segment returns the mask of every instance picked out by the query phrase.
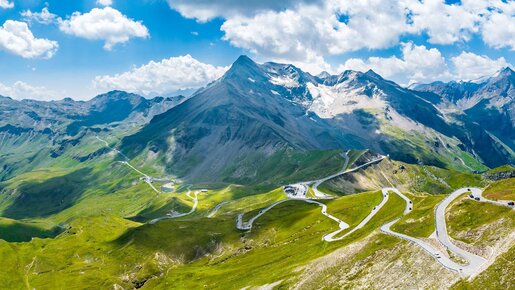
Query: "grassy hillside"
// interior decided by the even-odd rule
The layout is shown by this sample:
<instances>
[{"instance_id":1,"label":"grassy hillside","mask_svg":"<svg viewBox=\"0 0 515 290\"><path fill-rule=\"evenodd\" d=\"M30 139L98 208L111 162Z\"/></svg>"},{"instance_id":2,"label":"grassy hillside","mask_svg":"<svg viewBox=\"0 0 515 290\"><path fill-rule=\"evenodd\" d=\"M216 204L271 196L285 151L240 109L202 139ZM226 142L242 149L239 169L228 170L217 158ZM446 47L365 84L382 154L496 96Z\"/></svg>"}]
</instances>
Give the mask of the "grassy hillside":
<instances>
[{"instance_id":1,"label":"grassy hillside","mask_svg":"<svg viewBox=\"0 0 515 290\"><path fill-rule=\"evenodd\" d=\"M422 166L404 163L389 159L385 159L379 163L371 165L354 172L343 175L327 181L320 186L321 190L332 192L341 195L377 189L377 188L394 186L403 191L418 193L440 194L452 192L454 189L466 186L475 186L482 187L487 184L480 175L449 170L439 168L430 166Z\"/></svg>"},{"instance_id":2,"label":"grassy hillside","mask_svg":"<svg viewBox=\"0 0 515 290\"><path fill-rule=\"evenodd\" d=\"M392 226L392 230L397 232L416 237L428 237L435 231L435 222L434 211L438 203L442 201L445 197L445 195L412 194L406 194L409 199L413 201L411 212L404 216L396 223Z\"/></svg>"},{"instance_id":3,"label":"grassy hillside","mask_svg":"<svg viewBox=\"0 0 515 290\"><path fill-rule=\"evenodd\" d=\"M497 200L515 200L515 178L510 178L503 180L497 181L489 185L484 191L483 196L490 199Z\"/></svg>"},{"instance_id":4,"label":"grassy hillside","mask_svg":"<svg viewBox=\"0 0 515 290\"><path fill-rule=\"evenodd\" d=\"M501 238L509 234L511 229L515 229L515 212L510 208L487 203L480 203L470 199L466 195L452 203L448 209L447 219L447 223L449 234L454 238L473 245L493 245Z\"/></svg>"},{"instance_id":5,"label":"grassy hillside","mask_svg":"<svg viewBox=\"0 0 515 290\"><path fill-rule=\"evenodd\" d=\"M350 242L365 237L381 224L402 212L402 200L393 197L386 206L391 209L382 211L375 217L371 224L340 243L326 243L321 240L322 235L336 229L336 224L320 214L320 207L299 201L289 202L275 208L258 220L252 232L244 234L235 229L235 216L226 212L214 218L196 217L162 221L152 225L142 225L108 215L85 217L72 222L67 230L54 239L35 239L29 243L15 244L0 244L5 259L18 259L21 265L32 265L27 272L24 267L12 270L12 277L20 276L32 286L39 289L64 287L71 284L83 287L110 287L115 284L127 286L149 278L148 287L159 285L164 288L167 283L182 283L186 287L198 285L198 279L215 288L232 288L265 284L272 279L284 279L290 277L294 268ZM352 226L357 224L381 196L377 192L345 197L329 202L329 209L336 215L349 220ZM234 279L227 279L227 273L233 273ZM42 247L46 249L40 252L35 250ZM194 272L196 279L189 279Z\"/></svg>"},{"instance_id":6,"label":"grassy hillside","mask_svg":"<svg viewBox=\"0 0 515 290\"><path fill-rule=\"evenodd\" d=\"M184 288L196 288L200 285L215 289L238 289L248 286L259 286L276 282L281 288L304 284L306 275L311 275L311 264L345 250L345 261L338 260L341 269L348 269L353 274L345 277L345 282L325 278L342 275L337 266L316 268L312 281L323 281L327 287L382 287L374 282L363 284L372 274L387 280L387 274L377 274L378 264L388 273L402 270L386 265L402 258L403 270L424 266L435 270L451 280L455 278L414 247L396 238L379 233L378 228L386 222L402 216L404 201L393 193L388 202L366 226L340 241L332 243L322 242L322 236L338 229L337 223L321 214L319 206L301 201L289 201L277 206L255 221L253 231L243 232L236 229L236 216L242 212L246 221L262 208L286 198L279 185L322 177L341 170L344 162L339 150L306 154L288 153L274 155L268 166L260 169L250 185L221 183L211 184L179 184L175 192L157 193L140 179L141 175L116 160L121 156L113 153L95 157L85 162L75 163L71 157L65 168L54 165L25 173L0 183L0 216L0 238L0 258L14 266L0 274L7 288L60 289L72 284L79 288L127 288L167 289L180 285ZM434 230L433 208L446 193L464 185L479 186L486 184L480 176L424 166L411 165L386 159L381 162L324 183L319 189L333 191L342 197L325 201L329 212L354 227L382 200L378 188L396 185L414 201L414 210L395 225L394 230L415 236L426 237ZM171 211L188 212L194 203L185 193L206 187L210 190L198 194L198 205L194 214L171 220L163 220L152 225L145 222L165 215ZM354 150L349 153L349 168L364 163L369 152ZM161 169L133 160L132 164L146 173L158 176ZM76 152L97 152L103 144L96 144ZM491 186L497 192L511 186L502 182ZM214 207L221 204L220 210L211 218L207 217ZM465 225L456 225L455 232L465 232ZM467 213L478 208L470 206L459 210ZM483 224L495 224L497 220L485 220ZM399 288L408 287L403 281L398 283ZM407 253L417 256L416 262Z\"/></svg>"},{"instance_id":7,"label":"grassy hillside","mask_svg":"<svg viewBox=\"0 0 515 290\"><path fill-rule=\"evenodd\" d=\"M491 266L471 281L461 280L450 288L456 290L490 289L513 289L515 286L515 278L513 274L515 270L515 260L512 258L515 254L515 246L512 246L507 252L499 256Z\"/></svg>"},{"instance_id":8,"label":"grassy hillside","mask_svg":"<svg viewBox=\"0 0 515 290\"><path fill-rule=\"evenodd\" d=\"M65 229L59 227L49 228L48 225L43 224L35 222L26 222L9 219L0 217L0 238L8 242L27 242L34 238L52 238L56 236Z\"/></svg>"}]
</instances>

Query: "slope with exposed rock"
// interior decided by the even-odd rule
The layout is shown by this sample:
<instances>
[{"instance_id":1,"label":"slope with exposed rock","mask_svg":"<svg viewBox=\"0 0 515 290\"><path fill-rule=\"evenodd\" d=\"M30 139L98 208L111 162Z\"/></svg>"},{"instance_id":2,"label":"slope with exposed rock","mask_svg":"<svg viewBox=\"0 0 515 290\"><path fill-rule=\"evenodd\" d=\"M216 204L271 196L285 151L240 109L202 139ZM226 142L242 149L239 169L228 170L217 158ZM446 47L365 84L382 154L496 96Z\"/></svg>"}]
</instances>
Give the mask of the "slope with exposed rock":
<instances>
[{"instance_id":1,"label":"slope with exposed rock","mask_svg":"<svg viewBox=\"0 0 515 290\"><path fill-rule=\"evenodd\" d=\"M490 135L486 130L469 119L459 119L436 106L419 92L410 90L384 79L373 71L365 72L346 71L338 75L313 76L292 65L273 63L257 64L245 56L241 56L223 77L198 91L182 104L155 118L139 132L123 139L122 150L144 163L148 155L159 156L158 163L167 170L186 178L207 181L226 181L251 182L259 179L259 170L270 160L284 160L296 152L307 156L317 150L356 148L367 148L403 161L471 171L487 169L484 165L495 166L512 162L513 155L500 140Z\"/></svg>"}]
</instances>

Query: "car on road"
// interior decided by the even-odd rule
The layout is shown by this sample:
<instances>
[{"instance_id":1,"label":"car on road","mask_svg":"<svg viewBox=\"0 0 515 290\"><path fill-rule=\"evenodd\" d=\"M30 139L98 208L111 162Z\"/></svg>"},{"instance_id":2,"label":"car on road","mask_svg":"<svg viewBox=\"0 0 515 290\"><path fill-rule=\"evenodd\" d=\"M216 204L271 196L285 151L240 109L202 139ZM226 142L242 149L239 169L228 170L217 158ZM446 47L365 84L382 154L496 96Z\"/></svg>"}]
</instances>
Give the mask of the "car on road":
<instances>
[{"instance_id":1,"label":"car on road","mask_svg":"<svg viewBox=\"0 0 515 290\"><path fill-rule=\"evenodd\" d=\"M472 194L470 194L469 197L473 199L474 199L474 195Z\"/></svg>"},{"instance_id":2,"label":"car on road","mask_svg":"<svg viewBox=\"0 0 515 290\"><path fill-rule=\"evenodd\" d=\"M481 199L478 197L473 198L477 201L479 201Z\"/></svg>"},{"instance_id":3,"label":"car on road","mask_svg":"<svg viewBox=\"0 0 515 290\"><path fill-rule=\"evenodd\" d=\"M509 207L510 206L514 206L515 204L513 201L509 201L511 202L508 202Z\"/></svg>"}]
</instances>

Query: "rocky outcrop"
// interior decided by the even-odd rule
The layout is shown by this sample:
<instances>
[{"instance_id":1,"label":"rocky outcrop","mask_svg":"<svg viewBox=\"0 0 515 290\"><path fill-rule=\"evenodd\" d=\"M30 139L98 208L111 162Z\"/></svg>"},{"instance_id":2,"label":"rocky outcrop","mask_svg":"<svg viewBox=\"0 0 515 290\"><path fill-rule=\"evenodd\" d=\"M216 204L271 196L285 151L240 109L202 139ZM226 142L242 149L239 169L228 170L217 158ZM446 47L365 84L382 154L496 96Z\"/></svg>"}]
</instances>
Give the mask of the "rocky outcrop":
<instances>
[{"instance_id":1,"label":"rocky outcrop","mask_svg":"<svg viewBox=\"0 0 515 290\"><path fill-rule=\"evenodd\" d=\"M482 174L483 178L494 181L511 178L514 178L515 176L515 170L510 170L512 171L506 171L491 173L486 173Z\"/></svg>"}]
</instances>

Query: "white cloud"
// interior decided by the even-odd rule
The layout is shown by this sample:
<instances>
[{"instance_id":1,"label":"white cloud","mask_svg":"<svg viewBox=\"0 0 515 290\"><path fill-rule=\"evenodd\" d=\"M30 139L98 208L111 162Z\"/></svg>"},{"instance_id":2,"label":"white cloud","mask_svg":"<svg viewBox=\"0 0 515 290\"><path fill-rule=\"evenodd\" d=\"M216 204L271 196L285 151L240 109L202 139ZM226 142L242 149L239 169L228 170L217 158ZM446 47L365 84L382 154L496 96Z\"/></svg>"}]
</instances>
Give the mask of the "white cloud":
<instances>
[{"instance_id":1,"label":"white cloud","mask_svg":"<svg viewBox=\"0 0 515 290\"><path fill-rule=\"evenodd\" d=\"M455 78L461 80L472 80L480 78L486 76L491 75L503 68L511 65L502 57L494 60L486 56L478 55L468 52L463 52L459 55L450 59L455 69Z\"/></svg>"},{"instance_id":2,"label":"white cloud","mask_svg":"<svg viewBox=\"0 0 515 290\"><path fill-rule=\"evenodd\" d=\"M471 37L471 35L479 30L479 21L482 19L478 12L484 12L485 6L481 5L469 5L469 1L464 1L463 5L454 4L450 5L446 4L444 0L427 0L422 2L418 1L412 1L407 6L411 13L411 20L413 24L411 31L414 32L424 31L428 34L430 43L439 44L451 44L460 41L468 41Z\"/></svg>"},{"instance_id":3,"label":"white cloud","mask_svg":"<svg viewBox=\"0 0 515 290\"><path fill-rule=\"evenodd\" d=\"M44 101L62 99L64 94L53 91L42 86L33 86L29 84L22 81L18 81L10 86L0 83L0 95L7 96L11 97L15 99L25 99L46 100Z\"/></svg>"},{"instance_id":4,"label":"white cloud","mask_svg":"<svg viewBox=\"0 0 515 290\"><path fill-rule=\"evenodd\" d=\"M326 56L339 55L347 52L365 49L383 49L398 45L401 36L427 34L429 43L438 44L453 44L457 42L467 42L475 35L480 35L485 43L496 48L508 47L515 50L515 1L493 0L463 0L455 4L447 4L445 0L373 0L351 1L336 0L316 1L253 1L223 0L219 1L199 0L168 0L169 5L186 17L194 18L202 22L218 17L225 19L221 29L225 33L224 38L234 46L248 50L260 58L296 63L310 63L315 60L320 64L316 67L326 66Z\"/></svg>"},{"instance_id":5,"label":"white cloud","mask_svg":"<svg viewBox=\"0 0 515 290\"><path fill-rule=\"evenodd\" d=\"M401 58L394 56L386 58L378 57L371 57L366 60L355 58L348 59L343 65L339 67L339 72L348 69L362 71L373 70L385 78L391 79L400 83L408 84L418 82L431 82L437 80L447 80L451 77L449 73L445 58L443 57L438 49L434 48L429 49L422 45L418 46L410 42L401 44L402 54Z\"/></svg>"},{"instance_id":6,"label":"white cloud","mask_svg":"<svg viewBox=\"0 0 515 290\"><path fill-rule=\"evenodd\" d=\"M405 31L404 8L397 2L392 3L376 0L365 0L351 3L345 2L328 1L323 5L300 5L295 8L277 12L273 11L263 12L250 17L242 16L234 17L225 21L221 28L225 33L224 39L228 41L235 46L247 49L256 54L276 60L285 59L294 62L307 61L321 58L326 55L333 55L365 48L374 49L386 48L397 43L400 36ZM346 17L349 21L342 21L342 16Z\"/></svg>"},{"instance_id":7,"label":"white cloud","mask_svg":"<svg viewBox=\"0 0 515 290\"><path fill-rule=\"evenodd\" d=\"M0 0L0 8L7 9L14 8L14 2L12 2L8 0Z\"/></svg>"},{"instance_id":8,"label":"white cloud","mask_svg":"<svg viewBox=\"0 0 515 290\"><path fill-rule=\"evenodd\" d=\"M274 0L248 0L244 1L238 0L220 0L216 1L210 0L167 0L170 6L187 18L194 18L201 22L205 22L217 17L229 18L234 16L243 15L250 16L260 12L272 10L273 11L280 11L302 3L310 3L314 4L323 1L319 0L284 0L280 1Z\"/></svg>"},{"instance_id":9,"label":"white cloud","mask_svg":"<svg viewBox=\"0 0 515 290\"><path fill-rule=\"evenodd\" d=\"M97 0L96 3L97 5L104 6L112 6L113 2L112 0Z\"/></svg>"},{"instance_id":10,"label":"white cloud","mask_svg":"<svg viewBox=\"0 0 515 290\"><path fill-rule=\"evenodd\" d=\"M58 42L40 38L35 38L27 24L28 23L10 20L7 20L0 29L0 49L22 56L24 58L50 58L54 55L58 48Z\"/></svg>"},{"instance_id":11,"label":"white cloud","mask_svg":"<svg viewBox=\"0 0 515 290\"><path fill-rule=\"evenodd\" d=\"M103 8L93 8L90 12L82 14L79 12L74 12L70 18L66 20L59 20L59 26L60 30L68 34L92 40L104 40L104 49L111 50L114 45L127 42L131 38L136 37L141 38L145 38L149 37L148 29L139 21L135 21L127 17L117 10L109 7Z\"/></svg>"},{"instance_id":12,"label":"white cloud","mask_svg":"<svg viewBox=\"0 0 515 290\"><path fill-rule=\"evenodd\" d=\"M493 10L486 18L482 26L482 35L484 42L495 48L509 47L511 50L515 50L515 1L510 1L506 3L500 3L498 9Z\"/></svg>"},{"instance_id":13,"label":"white cloud","mask_svg":"<svg viewBox=\"0 0 515 290\"><path fill-rule=\"evenodd\" d=\"M51 24L57 21L57 15L51 13L47 7L44 7L41 12L33 12L30 10L26 10L20 13L25 21L32 22L32 21L37 22L43 24Z\"/></svg>"},{"instance_id":14,"label":"white cloud","mask_svg":"<svg viewBox=\"0 0 515 290\"><path fill-rule=\"evenodd\" d=\"M98 76L94 79L93 84L96 89L105 90L118 89L138 93L149 96L167 94L182 90L202 87L208 83L219 78L227 71L228 67L218 67L200 62L189 55L160 60L159 62L152 61L146 64L123 73L112 76Z\"/></svg>"},{"instance_id":15,"label":"white cloud","mask_svg":"<svg viewBox=\"0 0 515 290\"><path fill-rule=\"evenodd\" d=\"M478 55L468 52L464 52L447 60L442 55L438 49L434 48L429 49L424 46L418 46L411 43L405 43L401 44L402 54L400 58L393 56L385 58L379 57L371 57L365 60L357 58L348 59L345 63L338 68L340 72L348 69L352 70L365 71L371 69L378 73L384 77L405 85L416 83L427 83L435 81L464 80L472 80L491 75L503 68L511 65L502 57L495 60L483 55Z\"/></svg>"}]
</instances>

